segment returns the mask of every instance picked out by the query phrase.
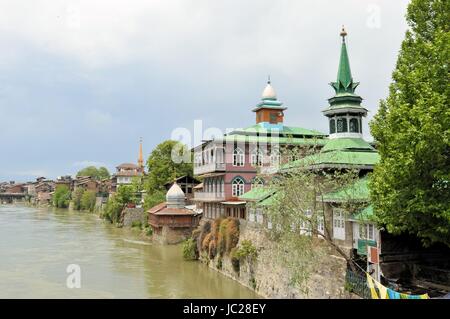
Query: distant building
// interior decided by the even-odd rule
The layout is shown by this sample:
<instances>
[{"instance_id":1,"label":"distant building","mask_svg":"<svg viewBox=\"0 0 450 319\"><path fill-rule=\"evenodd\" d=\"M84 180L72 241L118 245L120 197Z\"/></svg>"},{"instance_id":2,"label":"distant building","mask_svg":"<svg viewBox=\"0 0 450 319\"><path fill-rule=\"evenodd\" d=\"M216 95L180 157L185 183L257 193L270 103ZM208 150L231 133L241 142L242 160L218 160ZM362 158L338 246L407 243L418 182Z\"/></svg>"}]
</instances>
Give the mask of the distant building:
<instances>
[{"instance_id":1,"label":"distant building","mask_svg":"<svg viewBox=\"0 0 450 319\"><path fill-rule=\"evenodd\" d=\"M117 187L121 185L131 185L133 178L137 177L141 177L145 175L144 164L142 146L142 138L139 147L139 152L138 161L137 165L133 163L125 163L121 164L116 167L116 173L111 177L110 193L113 193L117 191Z\"/></svg>"},{"instance_id":2,"label":"distant building","mask_svg":"<svg viewBox=\"0 0 450 319\"><path fill-rule=\"evenodd\" d=\"M85 190L91 191L97 193L99 190L99 182L92 177L90 176L78 176L74 181L74 190L79 189L77 188L82 188Z\"/></svg>"},{"instance_id":3,"label":"distant building","mask_svg":"<svg viewBox=\"0 0 450 319\"><path fill-rule=\"evenodd\" d=\"M194 210L195 206L186 206L186 200L184 192L176 182L175 182L168 191L166 195L166 202L160 204L153 207L148 211L149 217L149 224L153 230L153 235L154 239L162 243L169 244L176 244L190 237L192 231L198 226L201 215Z\"/></svg>"}]
</instances>

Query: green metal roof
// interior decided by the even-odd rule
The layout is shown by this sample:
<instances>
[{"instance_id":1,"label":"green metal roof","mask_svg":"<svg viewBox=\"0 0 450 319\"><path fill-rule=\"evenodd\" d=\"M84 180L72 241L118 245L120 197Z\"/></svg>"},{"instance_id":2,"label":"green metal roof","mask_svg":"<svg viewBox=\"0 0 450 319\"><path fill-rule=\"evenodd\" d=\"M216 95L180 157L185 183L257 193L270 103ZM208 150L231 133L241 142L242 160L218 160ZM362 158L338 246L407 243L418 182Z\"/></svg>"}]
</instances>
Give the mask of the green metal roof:
<instances>
[{"instance_id":1,"label":"green metal roof","mask_svg":"<svg viewBox=\"0 0 450 319\"><path fill-rule=\"evenodd\" d=\"M369 201L369 196L368 177L366 177L359 179L353 184L336 191L328 193L323 196L324 201L328 201L337 202L349 200L349 199L357 201Z\"/></svg>"},{"instance_id":2,"label":"green metal roof","mask_svg":"<svg viewBox=\"0 0 450 319\"><path fill-rule=\"evenodd\" d=\"M353 82L353 80L351 72L349 59L346 46L345 40L345 36L343 36L341 48L341 51L338 71L337 78L336 82L330 83L335 90L337 94L344 93L348 93L353 94L358 84L357 82Z\"/></svg>"},{"instance_id":3,"label":"green metal roof","mask_svg":"<svg viewBox=\"0 0 450 319\"><path fill-rule=\"evenodd\" d=\"M249 191L239 197L240 200L253 201L260 201L265 199L270 196L275 192L271 189L267 187L261 186L257 187L254 187Z\"/></svg>"},{"instance_id":4,"label":"green metal roof","mask_svg":"<svg viewBox=\"0 0 450 319\"><path fill-rule=\"evenodd\" d=\"M365 141L361 138L336 138L334 139L329 139L328 141L321 151L322 152L326 152L336 150L362 150L375 151L375 150L369 143Z\"/></svg>"},{"instance_id":5,"label":"green metal roof","mask_svg":"<svg viewBox=\"0 0 450 319\"><path fill-rule=\"evenodd\" d=\"M272 137L264 136L248 135L235 134L231 135L226 135L221 139L217 139L214 141L237 142L259 143L276 144L282 144L303 145L323 145L326 143L326 139L314 138L288 137Z\"/></svg>"},{"instance_id":6,"label":"green metal roof","mask_svg":"<svg viewBox=\"0 0 450 319\"><path fill-rule=\"evenodd\" d=\"M361 221L372 221L374 217L373 206L374 205L370 205L366 207L361 211L353 216L353 219Z\"/></svg>"},{"instance_id":7,"label":"green metal roof","mask_svg":"<svg viewBox=\"0 0 450 319\"><path fill-rule=\"evenodd\" d=\"M379 156L377 152L371 151L365 151L337 150L335 151L321 152L301 159L296 161L290 162L286 164L281 167L281 171L283 171L298 167L304 166L308 167L321 166L333 167L334 166L372 166L379 162Z\"/></svg>"},{"instance_id":8,"label":"green metal roof","mask_svg":"<svg viewBox=\"0 0 450 319\"><path fill-rule=\"evenodd\" d=\"M314 136L321 136L325 137L327 134L314 130L307 129L299 127L286 126L282 125L278 126L274 126L273 128L269 128L259 124L254 125L243 129L237 130L230 133L227 135L233 135L243 133L263 133L268 134L272 133L279 134L279 136L293 135Z\"/></svg>"}]
</instances>

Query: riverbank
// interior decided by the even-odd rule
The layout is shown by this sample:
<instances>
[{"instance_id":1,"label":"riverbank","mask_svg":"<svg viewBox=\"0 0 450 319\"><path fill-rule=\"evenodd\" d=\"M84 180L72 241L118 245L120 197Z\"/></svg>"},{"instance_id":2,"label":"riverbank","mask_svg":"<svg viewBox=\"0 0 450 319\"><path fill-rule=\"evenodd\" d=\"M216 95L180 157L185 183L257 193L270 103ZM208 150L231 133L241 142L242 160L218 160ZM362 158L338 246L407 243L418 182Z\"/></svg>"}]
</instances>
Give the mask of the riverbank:
<instances>
[{"instance_id":1,"label":"riverbank","mask_svg":"<svg viewBox=\"0 0 450 319\"><path fill-rule=\"evenodd\" d=\"M142 236L140 231L132 228L118 228L92 213L22 205L0 205L0 254L2 258L0 265L0 298L202 298L260 298L257 294L200 263L182 260L181 246L165 246L153 243ZM66 285L67 275L66 269L69 264L79 264L81 271L81 288L68 289Z\"/></svg>"}]
</instances>

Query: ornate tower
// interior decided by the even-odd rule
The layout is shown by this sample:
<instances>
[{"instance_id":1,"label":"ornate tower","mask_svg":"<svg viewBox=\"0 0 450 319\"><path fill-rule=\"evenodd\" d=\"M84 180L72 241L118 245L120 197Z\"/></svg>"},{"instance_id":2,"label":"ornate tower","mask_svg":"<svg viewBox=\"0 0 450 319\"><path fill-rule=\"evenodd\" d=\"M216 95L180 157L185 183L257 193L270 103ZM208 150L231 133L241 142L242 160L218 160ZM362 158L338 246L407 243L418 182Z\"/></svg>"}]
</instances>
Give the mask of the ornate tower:
<instances>
[{"instance_id":1,"label":"ornate tower","mask_svg":"<svg viewBox=\"0 0 450 319\"><path fill-rule=\"evenodd\" d=\"M342 38L342 42L339 66L336 82L329 83L335 91L335 96L329 99L329 107L322 112L329 120L329 128L330 138L362 138L362 117L367 116L367 109L361 106L362 98L354 92L360 82L354 82L351 73L349 60L345 40L347 33L343 26L340 35Z\"/></svg>"},{"instance_id":2,"label":"ornate tower","mask_svg":"<svg viewBox=\"0 0 450 319\"><path fill-rule=\"evenodd\" d=\"M288 108L283 106L283 103L277 100L276 92L275 91L271 84L270 77L269 78L267 84L262 94L262 100L253 110L256 114L256 123L278 124L282 125L284 116L284 112L282 112Z\"/></svg>"},{"instance_id":3,"label":"ornate tower","mask_svg":"<svg viewBox=\"0 0 450 319\"><path fill-rule=\"evenodd\" d=\"M142 138L140 138L139 152L138 163L139 168L143 171L144 169L143 152L142 147Z\"/></svg>"}]
</instances>

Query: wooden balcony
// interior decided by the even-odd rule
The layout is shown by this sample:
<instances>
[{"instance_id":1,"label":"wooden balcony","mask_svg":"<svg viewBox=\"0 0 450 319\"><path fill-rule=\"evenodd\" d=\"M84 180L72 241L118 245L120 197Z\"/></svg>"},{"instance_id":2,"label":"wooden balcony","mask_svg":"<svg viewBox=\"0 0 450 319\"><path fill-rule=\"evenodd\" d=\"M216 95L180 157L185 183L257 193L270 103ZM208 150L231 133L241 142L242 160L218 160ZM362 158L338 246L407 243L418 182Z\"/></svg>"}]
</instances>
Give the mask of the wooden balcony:
<instances>
[{"instance_id":1,"label":"wooden balcony","mask_svg":"<svg viewBox=\"0 0 450 319\"><path fill-rule=\"evenodd\" d=\"M194 166L194 175L200 175L208 173L219 172L224 172L226 167L225 163L216 163L212 162L214 163L210 163L199 166Z\"/></svg>"}]
</instances>

